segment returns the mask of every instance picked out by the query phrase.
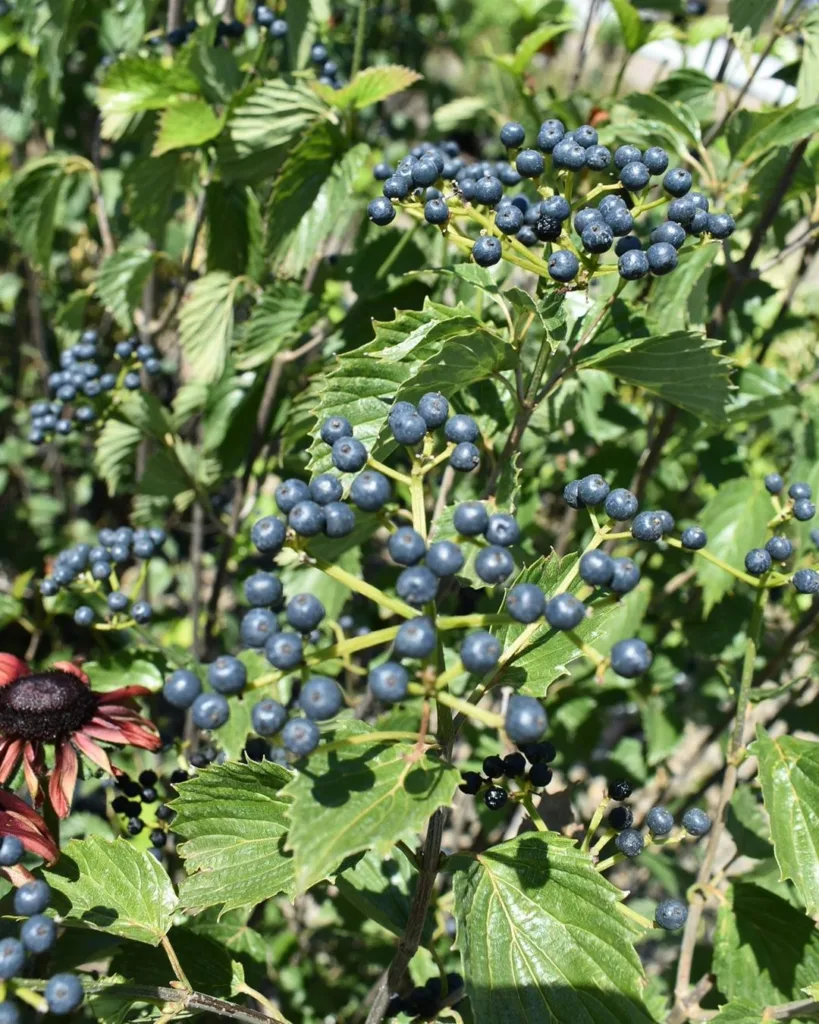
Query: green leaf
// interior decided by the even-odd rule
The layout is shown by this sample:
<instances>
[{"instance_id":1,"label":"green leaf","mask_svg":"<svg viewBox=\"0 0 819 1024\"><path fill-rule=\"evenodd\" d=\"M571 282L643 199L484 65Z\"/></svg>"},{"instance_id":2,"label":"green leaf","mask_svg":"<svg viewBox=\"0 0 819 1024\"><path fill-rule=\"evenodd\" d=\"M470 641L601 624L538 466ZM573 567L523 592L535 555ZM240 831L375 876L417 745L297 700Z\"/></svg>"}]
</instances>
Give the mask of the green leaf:
<instances>
[{"instance_id":1,"label":"green leaf","mask_svg":"<svg viewBox=\"0 0 819 1024\"><path fill-rule=\"evenodd\" d=\"M232 963L230 953L212 937L198 933L188 927L174 927L168 937L185 975L196 991L223 998L231 996ZM169 979L169 966L167 953L163 950L145 946L133 946L129 944L118 952L111 963L110 972L124 977L141 985L166 986Z\"/></svg>"},{"instance_id":2,"label":"green leaf","mask_svg":"<svg viewBox=\"0 0 819 1024\"><path fill-rule=\"evenodd\" d=\"M358 860L357 864L336 876L335 884L341 894L355 906L366 919L375 921L387 930L400 937L404 934L409 918L412 894L414 890L417 873L403 854L393 851L393 855L384 857L372 850ZM433 927L432 915L428 915L424 931L425 937L422 942L429 938Z\"/></svg>"},{"instance_id":3,"label":"green leaf","mask_svg":"<svg viewBox=\"0 0 819 1024\"><path fill-rule=\"evenodd\" d=\"M752 35L758 34L765 19L772 14L776 6L776 0L730 0L728 13L731 24L737 33L749 27Z\"/></svg>"},{"instance_id":4,"label":"green leaf","mask_svg":"<svg viewBox=\"0 0 819 1024\"><path fill-rule=\"evenodd\" d=\"M181 155L172 151L162 157L152 158L145 155L133 161L123 174L123 187L129 215L135 224L145 230L154 240L161 241L170 217L170 204L176 185L176 177Z\"/></svg>"},{"instance_id":5,"label":"green leaf","mask_svg":"<svg viewBox=\"0 0 819 1024\"><path fill-rule=\"evenodd\" d=\"M720 245L715 243L699 246L682 260L674 274L662 277L655 281L651 294L652 309L656 312L656 318L659 324L677 323L687 326L699 326L705 323L707 315L707 294L712 265L720 249Z\"/></svg>"},{"instance_id":6,"label":"green leaf","mask_svg":"<svg viewBox=\"0 0 819 1024\"><path fill-rule=\"evenodd\" d=\"M790 107L774 119L765 119L753 123L757 127L757 131L752 131L738 151L737 157L746 164L751 164L771 148L791 146L795 143L811 135L819 129L819 106L813 105L806 108Z\"/></svg>"},{"instance_id":7,"label":"green leaf","mask_svg":"<svg viewBox=\"0 0 819 1024\"><path fill-rule=\"evenodd\" d=\"M618 18L626 47L629 52L633 53L642 46L646 39L647 26L642 20L638 12L628 0L610 0Z\"/></svg>"},{"instance_id":8,"label":"green leaf","mask_svg":"<svg viewBox=\"0 0 819 1024\"><path fill-rule=\"evenodd\" d=\"M624 101L629 108L640 115L643 120L656 122L669 128L672 132L681 136L685 141L695 143L700 139L700 127L697 117L689 107L683 103L669 101L653 93L631 93Z\"/></svg>"},{"instance_id":9,"label":"green leaf","mask_svg":"<svg viewBox=\"0 0 819 1024\"><path fill-rule=\"evenodd\" d=\"M819 99L819 10L813 8L807 12L800 26L800 34L803 44L796 88L798 97L798 105L803 108L813 106Z\"/></svg>"},{"instance_id":10,"label":"green leaf","mask_svg":"<svg viewBox=\"0 0 819 1024\"><path fill-rule=\"evenodd\" d=\"M109 495L115 495L130 465L142 436L140 430L130 424L112 418L107 420L97 438L94 460L95 469L100 478L105 481Z\"/></svg>"},{"instance_id":11,"label":"green leaf","mask_svg":"<svg viewBox=\"0 0 819 1024\"><path fill-rule=\"evenodd\" d=\"M147 13L143 0L122 0L114 7L105 7L100 13L100 43L109 53L132 52L137 49L147 28Z\"/></svg>"},{"instance_id":12,"label":"green leaf","mask_svg":"<svg viewBox=\"0 0 819 1024\"><path fill-rule=\"evenodd\" d=\"M153 692L159 692L163 684L163 674L154 663L143 658L133 658L123 655L104 656L100 661L88 661L82 667L90 678L94 690L101 692L109 692L121 687L142 686Z\"/></svg>"},{"instance_id":13,"label":"green leaf","mask_svg":"<svg viewBox=\"0 0 819 1024\"><path fill-rule=\"evenodd\" d=\"M317 84L314 88L328 104L340 109L361 109L386 99L392 95L405 90L423 78L422 74L400 65L384 65L360 70L351 81L340 90L335 90L331 87Z\"/></svg>"},{"instance_id":14,"label":"green leaf","mask_svg":"<svg viewBox=\"0 0 819 1024\"><path fill-rule=\"evenodd\" d=\"M672 333L650 338L637 338L610 345L581 361L580 366L601 368L629 383L636 385L694 414L715 423L725 419L725 407L729 394L730 361L716 351L719 344L693 332L677 331Z\"/></svg>"},{"instance_id":15,"label":"green leaf","mask_svg":"<svg viewBox=\"0 0 819 1024\"><path fill-rule=\"evenodd\" d=\"M8 213L15 241L36 267L46 267L50 259L55 229L55 215L62 186L69 171L69 157L58 155L30 161L12 178L8 203Z\"/></svg>"},{"instance_id":16,"label":"green leaf","mask_svg":"<svg viewBox=\"0 0 819 1024\"><path fill-rule=\"evenodd\" d=\"M475 96L463 96L441 105L434 110L432 117L433 124L438 131L444 133L450 132L460 127L473 124L479 114L487 110L487 101L483 98Z\"/></svg>"},{"instance_id":17,"label":"green leaf","mask_svg":"<svg viewBox=\"0 0 819 1024\"><path fill-rule=\"evenodd\" d=\"M719 908L715 933L713 966L719 989L728 999L743 998L762 1006L784 1002L797 998L801 989L819 977L819 934L812 920L775 893L753 884L738 882L728 890L726 900Z\"/></svg>"},{"instance_id":18,"label":"green leaf","mask_svg":"<svg viewBox=\"0 0 819 1024\"><path fill-rule=\"evenodd\" d=\"M723 1006L717 1016L713 1020L713 1024L763 1024L763 1008L756 1007L745 999L736 999Z\"/></svg>"},{"instance_id":19,"label":"green leaf","mask_svg":"<svg viewBox=\"0 0 819 1024\"><path fill-rule=\"evenodd\" d=\"M263 364L281 351L313 321L314 315L305 320L308 311L313 304L312 296L298 284L287 282L276 282L265 291L261 300L253 311L240 345L237 357L237 366L241 369L251 369Z\"/></svg>"},{"instance_id":20,"label":"green leaf","mask_svg":"<svg viewBox=\"0 0 819 1024\"><path fill-rule=\"evenodd\" d=\"M233 51L222 46L214 44L213 31L204 30L196 33L194 47L191 53L190 70L197 80L203 94L208 101L215 104L228 104L232 102L242 86L243 76Z\"/></svg>"},{"instance_id":21,"label":"green leaf","mask_svg":"<svg viewBox=\"0 0 819 1024\"><path fill-rule=\"evenodd\" d=\"M116 61L108 70L97 91L97 104L102 115L101 135L105 138L114 140L121 137L128 128L134 115L148 110L158 110L184 102L187 94L195 94L200 91L197 79L179 56L170 66L155 59L136 56L126 56Z\"/></svg>"},{"instance_id":22,"label":"green leaf","mask_svg":"<svg viewBox=\"0 0 819 1024\"><path fill-rule=\"evenodd\" d=\"M164 110L161 116L152 155L157 158L172 150L200 146L218 136L222 127L222 121L203 99L191 99L177 104Z\"/></svg>"},{"instance_id":23,"label":"green leaf","mask_svg":"<svg viewBox=\"0 0 819 1024\"><path fill-rule=\"evenodd\" d=\"M726 826L736 846L739 854L759 860L767 860L773 856L773 849L769 838L770 834L769 823L755 792L750 786L745 785L737 788L726 812Z\"/></svg>"},{"instance_id":24,"label":"green leaf","mask_svg":"<svg viewBox=\"0 0 819 1024\"><path fill-rule=\"evenodd\" d=\"M571 30L573 26L568 22L546 22L525 36L516 47L514 55L510 63L510 67L514 74L520 76L525 72L536 53L547 43Z\"/></svg>"},{"instance_id":25,"label":"green leaf","mask_svg":"<svg viewBox=\"0 0 819 1024\"><path fill-rule=\"evenodd\" d=\"M66 924L74 924L152 945L158 944L170 928L178 902L166 870L151 856L124 839L109 841L100 837L92 836L82 840L71 840L64 848L58 865L46 873L47 882L68 901L69 909L64 913L61 905L58 909L67 919Z\"/></svg>"},{"instance_id":26,"label":"green leaf","mask_svg":"<svg viewBox=\"0 0 819 1024\"><path fill-rule=\"evenodd\" d=\"M454 884L457 932L470 1004L477 1024L519 1024L523 1021L548 1021L553 1024L647 1024L651 1020L642 1002L643 970L633 945L636 929L617 908L623 894L596 871L588 855L580 852L574 841L552 833L526 834L477 854L468 869L455 871Z\"/></svg>"},{"instance_id":27,"label":"green leaf","mask_svg":"<svg viewBox=\"0 0 819 1024\"><path fill-rule=\"evenodd\" d=\"M225 182L216 180L208 184L206 200L207 242L207 266L210 271L220 270L235 276L251 272L261 260L260 236L261 232L261 213L257 197L251 188L239 182Z\"/></svg>"},{"instance_id":28,"label":"green leaf","mask_svg":"<svg viewBox=\"0 0 819 1024\"><path fill-rule=\"evenodd\" d=\"M291 895L293 890L293 860L284 850L290 799L281 791L292 775L288 770L269 762L228 762L199 773L195 778L178 786L178 797L170 804L177 813L173 830L186 840L179 848L187 874L180 887L180 900L184 907L198 910L219 905L226 912L235 908L255 905L281 893Z\"/></svg>"},{"instance_id":29,"label":"green leaf","mask_svg":"<svg viewBox=\"0 0 819 1024\"><path fill-rule=\"evenodd\" d=\"M327 751L327 745L319 746L284 792L294 800L290 809L291 827L286 846L292 851L296 892L304 892L316 883L333 874L347 856L371 849L384 854L392 852L396 840L410 830L420 831L436 808L448 806L460 781L460 772L428 753L416 759L413 743L385 744L375 742L350 745ZM329 741L365 735L373 730L363 722L348 720L338 725L328 736Z\"/></svg>"},{"instance_id":30,"label":"green leaf","mask_svg":"<svg viewBox=\"0 0 819 1024\"><path fill-rule=\"evenodd\" d=\"M134 249L122 247L105 259L101 265L96 280L96 291L105 308L111 313L119 326L128 333L134 329L132 314L142 301L144 285L151 273L155 260L155 252L147 248Z\"/></svg>"},{"instance_id":31,"label":"green leaf","mask_svg":"<svg viewBox=\"0 0 819 1024\"><path fill-rule=\"evenodd\" d=\"M222 271L214 271L194 282L183 305L180 317L180 343L194 379L209 382L216 381L223 373L231 347L234 317L234 303L240 280Z\"/></svg>"},{"instance_id":32,"label":"green leaf","mask_svg":"<svg viewBox=\"0 0 819 1024\"><path fill-rule=\"evenodd\" d=\"M769 813L775 856L781 872L781 878L793 881L810 915L819 914L819 742L787 736L772 740L761 726L757 726L756 741L752 748L759 761L759 774L765 806Z\"/></svg>"},{"instance_id":33,"label":"green leaf","mask_svg":"<svg viewBox=\"0 0 819 1024\"><path fill-rule=\"evenodd\" d=\"M744 570L744 557L751 548L761 545L765 539L766 525L772 514L770 498L759 479L743 477L726 481L704 507L699 518L700 524L707 533L709 550L718 553L720 559L735 568ZM708 616L711 610L735 585L735 578L728 572L702 558L694 557L698 581L703 590L704 616Z\"/></svg>"}]
</instances>

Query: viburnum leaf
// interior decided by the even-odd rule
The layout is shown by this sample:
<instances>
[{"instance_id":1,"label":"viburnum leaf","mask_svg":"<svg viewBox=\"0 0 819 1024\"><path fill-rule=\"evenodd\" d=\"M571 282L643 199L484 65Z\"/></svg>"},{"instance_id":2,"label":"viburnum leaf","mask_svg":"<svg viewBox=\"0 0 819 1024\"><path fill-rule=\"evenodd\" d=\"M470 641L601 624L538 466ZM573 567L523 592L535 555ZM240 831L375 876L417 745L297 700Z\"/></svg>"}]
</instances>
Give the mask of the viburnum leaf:
<instances>
[{"instance_id":1,"label":"viburnum leaf","mask_svg":"<svg viewBox=\"0 0 819 1024\"><path fill-rule=\"evenodd\" d=\"M759 760L759 774L765 806L768 811L775 855L783 878L793 881L810 915L819 914L819 742L787 736L772 739L761 726L757 726L756 740L751 749Z\"/></svg>"},{"instance_id":2,"label":"viburnum leaf","mask_svg":"<svg viewBox=\"0 0 819 1024\"><path fill-rule=\"evenodd\" d=\"M646 40L648 26L640 17L639 13L629 0L611 0L612 5L619 20L624 42L627 49L631 54L641 47Z\"/></svg>"},{"instance_id":3,"label":"viburnum leaf","mask_svg":"<svg viewBox=\"0 0 819 1024\"><path fill-rule=\"evenodd\" d=\"M651 1019L642 1001L643 971L633 944L637 929L617 908L623 894L596 871L588 854L580 852L574 841L553 833L528 833L475 855L473 859L458 857L454 880L457 945L461 952L467 992L476 1024L519 1024L523 1021L548 1021L552 1024L648 1024Z\"/></svg>"},{"instance_id":4,"label":"viburnum leaf","mask_svg":"<svg viewBox=\"0 0 819 1024\"><path fill-rule=\"evenodd\" d=\"M170 928L178 901L167 872L152 856L123 839L109 841L96 835L82 840L72 840L64 847L58 864L45 874L47 881L67 902L57 904L58 911L65 917L67 924L90 928L153 945L158 944Z\"/></svg>"},{"instance_id":5,"label":"viburnum leaf","mask_svg":"<svg viewBox=\"0 0 819 1024\"><path fill-rule=\"evenodd\" d=\"M224 998L231 995L231 957L229 951L212 937L185 927L173 927L168 937L184 973L196 991ZM140 984L160 986L168 983L168 958L165 950L127 944L118 951L111 964L111 971Z\"/></svg>"},{"instance_id":6,"label":"viburnum leaf","mask_svg":"<svg viewBox=\"0 0 819 1024\"><path fill-rule=\"evenodd\" d=\"M91 167L82 161L63 154L57 154L29 161L12 177L8 199L8 212L15 241L37 267L47 266L51 252L54 235L57 204L62 186L69 173Z\"/></svg>"},{"instance_id":7,"label":"viburnum leaf","mask_svg":"<svg viewBox=\"0 0 819 1024\"><path fill-rule=\"evenodd\" d=\"M290 798L281 791L292 775L288 770L271 762L246 762L230 762L210 768L178 787L178 794L171 805L177 813L173 829L186 841L178 848L188 874L180 886L180 900L184 907L197 910L220 905L224 911L246 906L253 906L280 893L293 894L293 859L284 849Z\"/></svg>"},{"instance_id":8,"label":"viburnum leaf","mask_svg":"<svg viewBox=\"0 0 819 1024\"><path fill-rule=\"evenodd\" d=\"M773 119L767 116L754 123L754 127L745 139L737 154L737 158L749 164L758 159L766 152L775 147L787 147L804 138L813 134L819 127L819 107L815 103L808 107L792 106L784 109L781 114Z\"/></svg>"},{"instance_id":9,"label":"viburnum leaf","mask_svg":"<svg viewBox=\"0 0 819 1024\"><path fill-rule=\"evenodd\" d=\"M107 71L97 91L97 104L102 115L101 135L108 139L119 139L128 128L134 115L149 110L158 110L186 101L186 95L199 93L199 84L184 60L177 60L170 64L147 58L133 55L123 57L113 63Z\"/></svg>"},{"instance_id":10,"label":"viburnum leaf","mask_svg":"<svg viewBox=\"0 0 819 1024\"><path fill-rule=\"evenodd\" d=\"M99 476L106 484L109 495L116 494L129 466L143 434L138 428L117 419L111 418L106 421L97 438L94 459L95 469Z\"/></svg>"},{"instance_id":11,"label":"viburnum leaf","mask_svg":"<svg viewBox=\"0 0 819 1024\"><path fill-rule=\"evenodd\" d=\"M385 743L373 742L352 744L327 750L329 743L319 746L285 790L285 795L293 798L290 813L291 826L286 848L292 851L296 892L303 892L334 873L348 856L371 849L385 855L394 848L395 841L409 830L421 830L435 809L449 804L460 781L460 772L429 753L417 757L414 743ZM344 720L326 735L328 742L366 735L374 729L358 720Z\"/></svg>"},{"instance_id":12,"label":"viburnum leaf","mask_svg":"<svg viewBox=\"0 0 819 1024\"><path fill-rule=\"evenodd\" d=\"M409 863L405 856L394 853L385 857L375 851L368 851L354 866L336 875L335 884L341 894L347 899L369 920L373 920L397 936L401 936L406 929L417 872ZM425 936L430 935L434 924L433 916L429 913L425 928Z\"/></svg>"},{"instance_id":13,"label":"viburnum leaf","mask_svg":"<svg viewBox=\"0 0 819 1024\"><path fill-rule=\"evenodd\" d=\"M231 345L234 319L234 303L240 280L220 270L208 274L193 283L180 315L180 342L194 378L206 382L216 381L224 371Z\"/></svg>"},{"instance_id":14,"label":"viburnum leaf","mask_svg":"<svg viewBox=\"0 0 819 1024\"><path fill-rule=\"evenodd\" d=\"M169 208L176 184L176 176L180 163L181 154L174 151L157 158L142 157L126 168L123 175L123 187L129 214L134 222L156 239L161 239L169 220Z\"/></svg>"},{"instance_id":15,"label":"viburnum leaf","mask_svg":"<svg viewBox=\"0 0 819 1024\"><path fill-rule=\"evenodd\" d=\"M112 314L119 325L125 331L133 331L132 314L142 300L143 287L154 265L156 254L148 248L132 248L122 247L104 260L100 267L96 282L96 291L105 308Z\"/></svg>"},{"instance_id":16,"label":"viburnum leaf","mask_svg":"<svg viewBox=\"0 0 819 1024\"><path fill-rule=\"evenodd\" d=\"M765 1007L754 1006L751 1002L744 999L735 999L721 1007L717 1017L713 1019L712 1024L764 1024L762 1015Z\"/></svg>"},{"instance_id":17,"label":"viburnum leaf","mask_svg":"<svg viewBox=\"0 0 819 1024\"><path fill-rule=\"evenodd\" d=\"M729 18L736 33L749 28L753 34L759 32L765 19L776 9L776 0L730 0L729 7Z\"/></svg>"},{"instance_id":18,"label":"viburnum leaf","mask_svg":"<svg viewBox=\"0 0 819 1024\"><path fill-rule=\"evenodd\" d=\"M329 104L340 109L361 109L383 100L396 93L403 91L424 77L420 73L400 65L385 65L363 69L350 82L340 90L334 90L332 87L316 83L315 91Z\"/></svg>"},{"instance_id":19,"label":"viburnum leaf","mask_svg":"<svg viewBox=\"0 0 819 1024\"><path fill-rule=\"evenodd\" d=\"M153 693L161 690L163 683L163 673L157 665L143 657L130 657L124 653L104 657L97 661L88 661L83 666L83 670L89 675L93 689L100 692L107 692L123 687L135 685L145 687Z\"/></svg>"},{"instance_id":20,"label":"viburnum leaf","mask_svg":"<svg viewBox=\"0 0 819 1024\"><path fill-rule=\"evenodd\" d=\"M164 110L161 116L152 154L155 158L172 150L200 146L216 137L221 132L222 120L214 112L210 105L200 98L185 101Z\"/></svg>"},{"instance_id":21,"label":"viburnum leaf","mask_svg":"<svg viewBox=\"0 0 819 1024\"><path fill-rule=\"evenodd\" d=\"M307 317L308 312L314 304L313 297L296 283L276 281L266 289L260 301L254 308L238 347L236 364L241 369L251 369L263 364L285 348L288 343L315 319L315 313Z\"/></svg>"}]
</instances>

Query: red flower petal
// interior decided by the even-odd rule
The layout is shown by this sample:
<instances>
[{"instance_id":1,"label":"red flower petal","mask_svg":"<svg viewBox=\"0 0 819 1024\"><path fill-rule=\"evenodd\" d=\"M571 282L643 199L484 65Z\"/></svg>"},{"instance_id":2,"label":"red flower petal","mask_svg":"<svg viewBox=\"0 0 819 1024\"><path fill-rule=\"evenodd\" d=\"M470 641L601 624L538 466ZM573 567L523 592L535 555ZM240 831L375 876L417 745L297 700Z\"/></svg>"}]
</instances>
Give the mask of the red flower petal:
<instances>
[{"instance_id":1,"label":"red flower petal","mask_svg":"<svg viewBox=\"0 0 819 1024\"><path fill-rule=\"evenodd\" d=\"M114 775L114 769L105 751L82 731L77 731L72 736L72 741L79 750L90 760L109 774Z\"/></svg>"},{"instance_id":2,"label":"red flower petal","mask_svg":"<svg viewBox=\"0 0 819 1024\"><path fill-rule=\"evenodd\" d=\"M23 741L18 739L14 740L6 739L0 740L0 784L7 782L8 778L12 775L22 754Z\"/></svg>"},{"instance_id":3,"label":"red flower petal","mask_svg":"<svg viewBox=\"0 0 819 1024\"><path fill-rule=\"evenodd\" d=\"M13 655L5 653L0 653L0 686L6 685L25 675L29 674L30 670L25 662Z\"/></svg>"},{"instance_id":4,"label":"red flower petal","mask_svg":"<svg viewBox=\"0 0 819 1024\"><path fill-rule=\"evenodd\" d=\"M110 743L119 745L123 745L127 744L127 738L124 733L120 728L95 717L83 727L82 731L84 735Z\"/></svg>"},{"instance_id":5,"label":"red flower petal","mask_svg":"<svg viewBox=\"0 0 819 1024\"><path fill-rule=\"evenodd\" d=\"M51 668L60 670L69 674L73 675L82 681L86 686L90 686L90 681L88 676L78 667L72 663L67 661L54 662Z\"/></svg>"},{"instance_id":6,"label":"red flower petal","mask_svg":"<svg viewBox=\"0 0 819 1024\"><path fill-rule=\"evenodd\" d=\"M58 858L58 849L42 818L22 800L11 793L0 789L0 835L16 835L27 849L51 863Z\"/></svg>"},{"instance_id":7,"label":"red flower petal","mask_svg":"<svg viewBox=\"0 0 819 1024\"><path fill-rule=\"evenodd\" d=\"M119 704L134 697L147 696L152 692L147 688L142 686L135 685L121 688L105 693L98 694L98 701L99 705Z\"/></svg>"},{"instance_id":8,"label":"red flower petal","mask_svg":"<svg viewBox=\"0 0 819 1024\"><path fill-rule=\"evenodd\" d=\"M72 744L66 740L57 744L55 750L55 764L49 780L49 798L59 818L66 818L70 812L72 799L78 775L78 759Z\"/></svg>"},{"instance_id":9,"label":"red flower petal","mask_svg":"<svg viewBox=\"0 0 819 1024\"><path fill-rule=\"evenodd\" d=\"M27 786L33 800L37 803L41 800L39 777L44 771L44 762L42 744L37 742L26 742L23 748L23 764L24 774Z\"/></svg>"}]
</instances>

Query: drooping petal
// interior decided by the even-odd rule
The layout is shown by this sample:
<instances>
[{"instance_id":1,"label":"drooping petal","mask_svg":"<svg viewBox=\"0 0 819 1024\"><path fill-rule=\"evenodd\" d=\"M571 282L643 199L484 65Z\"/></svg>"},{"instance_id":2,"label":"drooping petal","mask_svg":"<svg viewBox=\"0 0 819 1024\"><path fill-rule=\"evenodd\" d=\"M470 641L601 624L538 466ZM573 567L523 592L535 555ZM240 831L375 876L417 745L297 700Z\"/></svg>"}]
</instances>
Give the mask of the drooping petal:
<instances>
[{"instance_id":1,"label":"drooping petal","mask_svg":"<svg viewBox=\"0 0 819 1024\"><path fill-rule=\"evenodd\" d=\"M15 770L22 754L23 741L18 739L4 739L0 741L0 784L5 783Z\"/></svg>"},{"instance_id":2,"label":"drooping petal","mask_svg":"<svg viewBox=\"0 0 819 1024\"><path fill-rule=\"evenodd\" d=\"M30 670L25 662L13 655L5 653L0 653L0 686L6 685L28 674Z\"/></svg>"},{"instance_id":3,"label":"drooping petal","mask_svg":"<svg viewBox=\"0 0 819 1024\"><path fill-rule=\"evenodd\" d=\"M55 861L58 856L58 849L42 817L22 800L8 791L0 790L0 835L16 835L26 848L49 862Z\"/></svg>"},{"instance_id":4,"label":"drooping petal","mask_svg":"<svg viewBox=\"0 0 819 1024\"><path fill-rule=\"evenodd\" d=\"M121 704L125 701L135 697L148 696L152 692L147 688L142 686L134 685L133 686L125 687L97 695L99 705Z\"/></svg>"},{"instance_id":5,"label":"drooping petal","mask_svg":"<svg viewBox=\"0 0 819 1024\"><path fill-rule=\"evenodd\" d=\"M23 749L23 767L26 784L33 800L37 804L42 800L39 778L44 772L44 761L42 743L27 741Z\"/></svg>"},{"instance_id":6,"label":"drooping petal","mask_svg":"<svg viewBox=\"0 0 819 1024\"><path fill-rule=\"evenodd\" d=\"M72 741L79 750L90 760L108 774L113 775L114 769L105 751L82 731L77 731L72 736Z\"/></svg>"},{"instance_id":7,"label":"drooping petal","mask_svg":"<svg viewBox=\"0 0 819 1024\"><path fill-rule=\"evenodd\" d=\"M86 736L101 740L112 744L121 745L127 744L127 738L125 734L118 726L95 717L83 727L82 732Z\"/></svg>"},{"instance_id":8,"label":"drooping petal","mask_svg":"<svg viewBox=\"0 0 819 1024\"><path fill-rule=\"evenodd\" d=\"M54 662L51 668L63 671L74 676L83 682L86 686L90 686L90 682L89 678L79 667L67 661Z\"/></svg>"},{"instance_id":9,"label":"drooping petal","mask_svg":"<svg viewBox=\"0 0 819 1024\"><path fill-rule=\"evenodd\" d=\"M49 780L49 797L57 815L61 818L67 817L70 812L72 799L78 775L78 759L75 751L68 739L56 744L55 753L55 764Z\"/></svg>"}]
</instances>

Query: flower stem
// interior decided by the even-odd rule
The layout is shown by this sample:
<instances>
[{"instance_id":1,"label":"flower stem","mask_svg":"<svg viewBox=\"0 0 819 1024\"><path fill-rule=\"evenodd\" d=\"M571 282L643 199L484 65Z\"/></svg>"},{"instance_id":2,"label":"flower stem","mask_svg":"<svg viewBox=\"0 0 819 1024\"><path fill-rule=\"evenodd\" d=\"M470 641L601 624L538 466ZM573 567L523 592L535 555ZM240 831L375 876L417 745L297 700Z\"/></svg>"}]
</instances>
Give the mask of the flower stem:
<instances>
[{"instance_id":1,"label":"flower stem","mask_svg":"<svg viewBox=\"0 0 819 1024\"><path fill-rule=\"evenodd\" d=\"M393 469L377 460L371 454L367 460L367 465L371 468L381 473L406 486L411 486L411 480L409 476Z\"/></svg>"},{"instance_id":2,"label":"flower stem","mask_svg":"<svg viewBox=\"0 0 819 1024\"><path fill-rule=\"evenodd\" d=\"M592 839L603 818L605 811L609 803L609 798L607 794L598 805L590 822L589 827L585 835L580 848L582 852L588 852L590 845Z\"/></svg>"},{"instance_id":3,"label":"flower stem","mask_svg":"<svg viewBox=\"0 0 819 1024\"><path fill-rule=\"evenodd\" d=\"M540 815L534 805L531 793L526 793L521 799L522 804L526 810L536 830L540 832L548 832L548 828Z\"/></svg>"},{"instance_id":4,"label":"flower stem","mask_svg":"<svg viewBox=\"0 0 819 1024\"><path fill-rule=\"evenodd\" d=\"M369 584L336 565L311 554L308 561L313 564L328 576L345 585L351 590L368 598L376 604L391 611L395 614L407 619L415 617L421 613L399 599L390 597L377 588Z\"/></svg>"},{"instance_id":5,"label":"flower stem","mask_svg":"<svg viewBox=\"0 0 819 1024\"><path fill-rule=\"evenodd\" d=\"M467 701L457 697L445 690L441 690L436 695L436 700L441 703L492 728L501 729L505 723L502 715L482 709Z\"/></svg>"}]
</instances>

